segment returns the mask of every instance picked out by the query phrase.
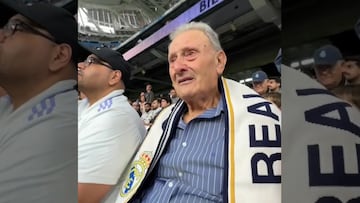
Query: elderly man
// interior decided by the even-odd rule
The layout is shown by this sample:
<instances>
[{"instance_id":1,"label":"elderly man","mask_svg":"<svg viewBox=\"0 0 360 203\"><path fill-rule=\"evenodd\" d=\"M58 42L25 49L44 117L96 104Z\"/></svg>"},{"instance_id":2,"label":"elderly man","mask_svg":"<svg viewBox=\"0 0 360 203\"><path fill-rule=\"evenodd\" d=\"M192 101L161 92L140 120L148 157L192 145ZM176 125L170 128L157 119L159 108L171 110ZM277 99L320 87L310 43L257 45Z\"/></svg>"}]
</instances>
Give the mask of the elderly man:
<instances>
[{"instance_id":1,"label":"elderly man","mask_svg":"<svg viewBox=\"0 0 360 203\"><path fill-rule=\"evenodd\" d=\"M139 116L135 110L129 103L127 97L123 95L126 86L130 78L130 66L123 58L121 54L113 50L106 48L94 50L87 50L90 52L85 61L78 64L78 89L88 97L80 101L79 105L78 142L78 203L85 203L113 202L117 192L114 187L145 136L145 127Z\"/></svg>"},{"instance_id":2,"label":"elderly man","mask_svg":"<svg viewBox=\"0 0 360 203\"><path fill-rule=\"evenodd\" d=\"M329 90L331 90L337 87L345 84L345 79L343 75L344 67L343 68L344 62L343 57L339 49L332 45L326 45L321 47L314 52L314 62L315 66L314 68L317 81Z\"/></svg>"},{"instance_id":3,"label":"elderly man","mask_svg":"<svg viewBox=\"0 0 360 203\"><path fill-rule=\"evenodd\" d=\"M166 108L158 116L135 157L127 174L127 180L122 183L117 202L211 202L245 202L249 203L270 202L281 203L280 170L280 112L276 106L265 100L253 90L235 81L226 79L221 76L225 68L226 62L226 55L222 49L216 32L207 24L200 22L192 22L179 27L170 36L171 42L168 49L169 72L174 87L180 99L172 108Z\"/></svg>"},{"instance_id":4,"label":"elderly man","mask_svg":"<svg viewBox=\"0 0 360 203\"><path fill-rule=\"evenodd\" d=\"M0 30L0 85L8 95L0 98L0 202L23 202L52 203L75 202L77 198L76 185L77 176L76 172L77 138L77 92L75 88L76 82L76 58L75 54L77 45L77 23L72 14L61 8L48 4L33 4L22 5L12 1L0 0L1 21Z\"/></svg>"}]
</instances>

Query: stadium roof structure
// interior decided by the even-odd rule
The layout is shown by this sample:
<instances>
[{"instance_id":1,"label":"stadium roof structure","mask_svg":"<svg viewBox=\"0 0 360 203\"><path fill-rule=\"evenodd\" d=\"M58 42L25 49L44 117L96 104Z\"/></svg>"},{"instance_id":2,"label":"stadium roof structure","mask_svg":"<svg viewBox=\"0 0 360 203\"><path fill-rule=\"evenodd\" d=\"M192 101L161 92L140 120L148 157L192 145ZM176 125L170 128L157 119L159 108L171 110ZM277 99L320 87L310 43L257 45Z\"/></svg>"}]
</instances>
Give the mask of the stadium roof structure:
<instances>
[{"instance_id":1,"label":"stadium roof structure","mask_svg":"<svg viewBox=\"0 0 360 203\"><path fill-rule=\"evenodd\" d=\"M77 14L78 22L79 40L86 46L100 46L117 47L122 43L157 20L165 13L169 11L170 9L184 1L174 0L94 0L78 0L78 12Z\"/></svg>"}]
</instances>

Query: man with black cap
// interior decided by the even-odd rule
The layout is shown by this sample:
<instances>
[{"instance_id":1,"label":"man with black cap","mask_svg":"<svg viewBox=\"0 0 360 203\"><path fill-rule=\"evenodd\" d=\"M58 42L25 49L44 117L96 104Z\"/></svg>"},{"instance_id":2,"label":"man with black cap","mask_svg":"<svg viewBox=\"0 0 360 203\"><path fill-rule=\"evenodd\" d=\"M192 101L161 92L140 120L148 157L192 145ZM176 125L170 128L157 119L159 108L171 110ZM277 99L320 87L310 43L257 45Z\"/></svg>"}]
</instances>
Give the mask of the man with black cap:
<instances>
[{"instance_id":1,"label":"man with black cap","mask_svg":"<svg viewBox=\"0 0 360 203\"><path fill-rule=\"evenodd\" d=\"M252 79L253 89L259 94L263 94L267 92L268 92L268 78L267 74L263 71L257 71L252 74Z\"/></svg>"},{"instance_id":2,"label":"man with black cap","mask_svg":"<svg viewBox=\"0 0 360 203\"><path fill-rule=\"evenodd\" d=\"M120 53L108 48L103 48L94 50L86 50L91 53L84 61L78 64L78 84L79 90L85 94L88 98L79 102L79 113L78 134L79 138L78 145L78 203L107 202L114 202L118 190L114 187L143 139L146 133L144 125L136 111L130 105L126 96L123 95L125 88L129 81L130 75L130 65L125 61Z\"/></svg>"},{"instance_id":3,"label":"man with black cap","mask_svg":"<svg viewBox=\"0 0 360 203\"><path fill-rule=\"evenodd\" d=\"M343 74L344 69L343 66L344 62L343 57L339 49L332 45L326 45L321 47L314 52L314 62L315 66L314 68L317 81L329 90L333 89L341 85L344 85L345 81Z\"/></svg>"},{"instance_id":4,"label":"man with black cap","mask_svg":"<svg viewBox=\"0 0 360 203\"><path fill-rule=\"evenodd\" d=\"M77 123L77 92L74 87L76 83L75 55L77 43L77 24L73 15L64 9L48 4L19 4L15 1L0 0L0 85L8 94L0 99L0 202L23 202L52 203L75 202L77 198L76 185Z\"/></svg>"}]
</instances>

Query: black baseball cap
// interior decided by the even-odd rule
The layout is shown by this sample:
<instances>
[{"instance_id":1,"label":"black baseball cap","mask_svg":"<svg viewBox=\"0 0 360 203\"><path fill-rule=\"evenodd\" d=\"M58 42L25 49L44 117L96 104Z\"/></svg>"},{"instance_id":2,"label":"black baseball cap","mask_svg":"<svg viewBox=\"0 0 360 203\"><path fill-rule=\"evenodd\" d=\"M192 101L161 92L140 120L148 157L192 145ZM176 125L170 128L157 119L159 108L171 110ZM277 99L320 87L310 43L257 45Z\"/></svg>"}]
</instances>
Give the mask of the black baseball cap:
<instances>
[{"instance_id":1,"label":"black baseball cap","mask_svg":"<svg viewBox=\"0 0 360 203\"><path fill-rule=\"evenodd\" d=\"M73 62L77 62L78 43L77 22L74 16L70 12L63 8L53 5L49 3L33 3L23 4L16 1L10 0L0 0L0 12L1 10L0 19L1 27L6 24L6 23L13 15L18 14L22 15L39 26L39 28L43 29L50 33L54 38L56 43L60 44L65 43L70 45L72 49L72 56Z\"/></svg>"},{"instance_id":2,"label":"black baseball cap","mask_svg":"<svg viewBox=\"0 0 360 203\"><path fill-rule=\"evenodd\" d=\"M122 74L122 79L125 85L126 86L127 86L130 80L131 72L132 65L123 58L122 54L119 53L119 52L107 47L91 49L84 46L80 45L81 51L81 55L83 56L87 56L93 54L103 61L108 63L114 71L115 70L120 70Z\"/></svg>"},{"instance_id":3,"label":"black baseball cap","mask_svg":"<svg viewBox=\"0 0 360 203\"><path fill-rule=\"evenodd\" d=\"M252 76L252 81L258 83L262 82L267 79L268 79L268 78L267 74L263 71L257 71L253 73Z\"/></svg>"},{"instance_id":4,"label":"black baseball cap","mask_svg":"<svg viewBox=\"0 0 360 203\"><path fill-rule=\"evenodd\" d=\"M314 55L314 61L315 67L319 65L327 65L332 66L336 64L338 60L343 60L343 57L339 49L336 47L332 45L325 45L319 48L320 49L315 50Z\"/></svg>"}]
</instances>

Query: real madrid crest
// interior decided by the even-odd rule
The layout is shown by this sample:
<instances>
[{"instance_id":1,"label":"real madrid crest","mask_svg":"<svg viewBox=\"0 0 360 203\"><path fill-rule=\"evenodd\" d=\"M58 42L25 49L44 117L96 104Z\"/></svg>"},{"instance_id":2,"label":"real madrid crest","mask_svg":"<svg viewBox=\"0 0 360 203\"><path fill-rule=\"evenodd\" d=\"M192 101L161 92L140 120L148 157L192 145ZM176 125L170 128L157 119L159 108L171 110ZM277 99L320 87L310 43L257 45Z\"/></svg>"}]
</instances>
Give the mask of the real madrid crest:
<instances>
[{"instance_id":1,"label":"real madrid crest","mask_svg":"<svg viewBox=\"0 0 360 203\"><path fill-rule=\"evenodd\" d=\"M128 174L127 178L124 183L121 187L120 195L121 197L125 197L130 194L133 190L134 189L136 189L141 182L145 175L149 167L152 160L152 152L148 151L144 151L146 152L141 153L140 157L133 162L129 171L128 170Z\"/></svg>"}]
</instances>

